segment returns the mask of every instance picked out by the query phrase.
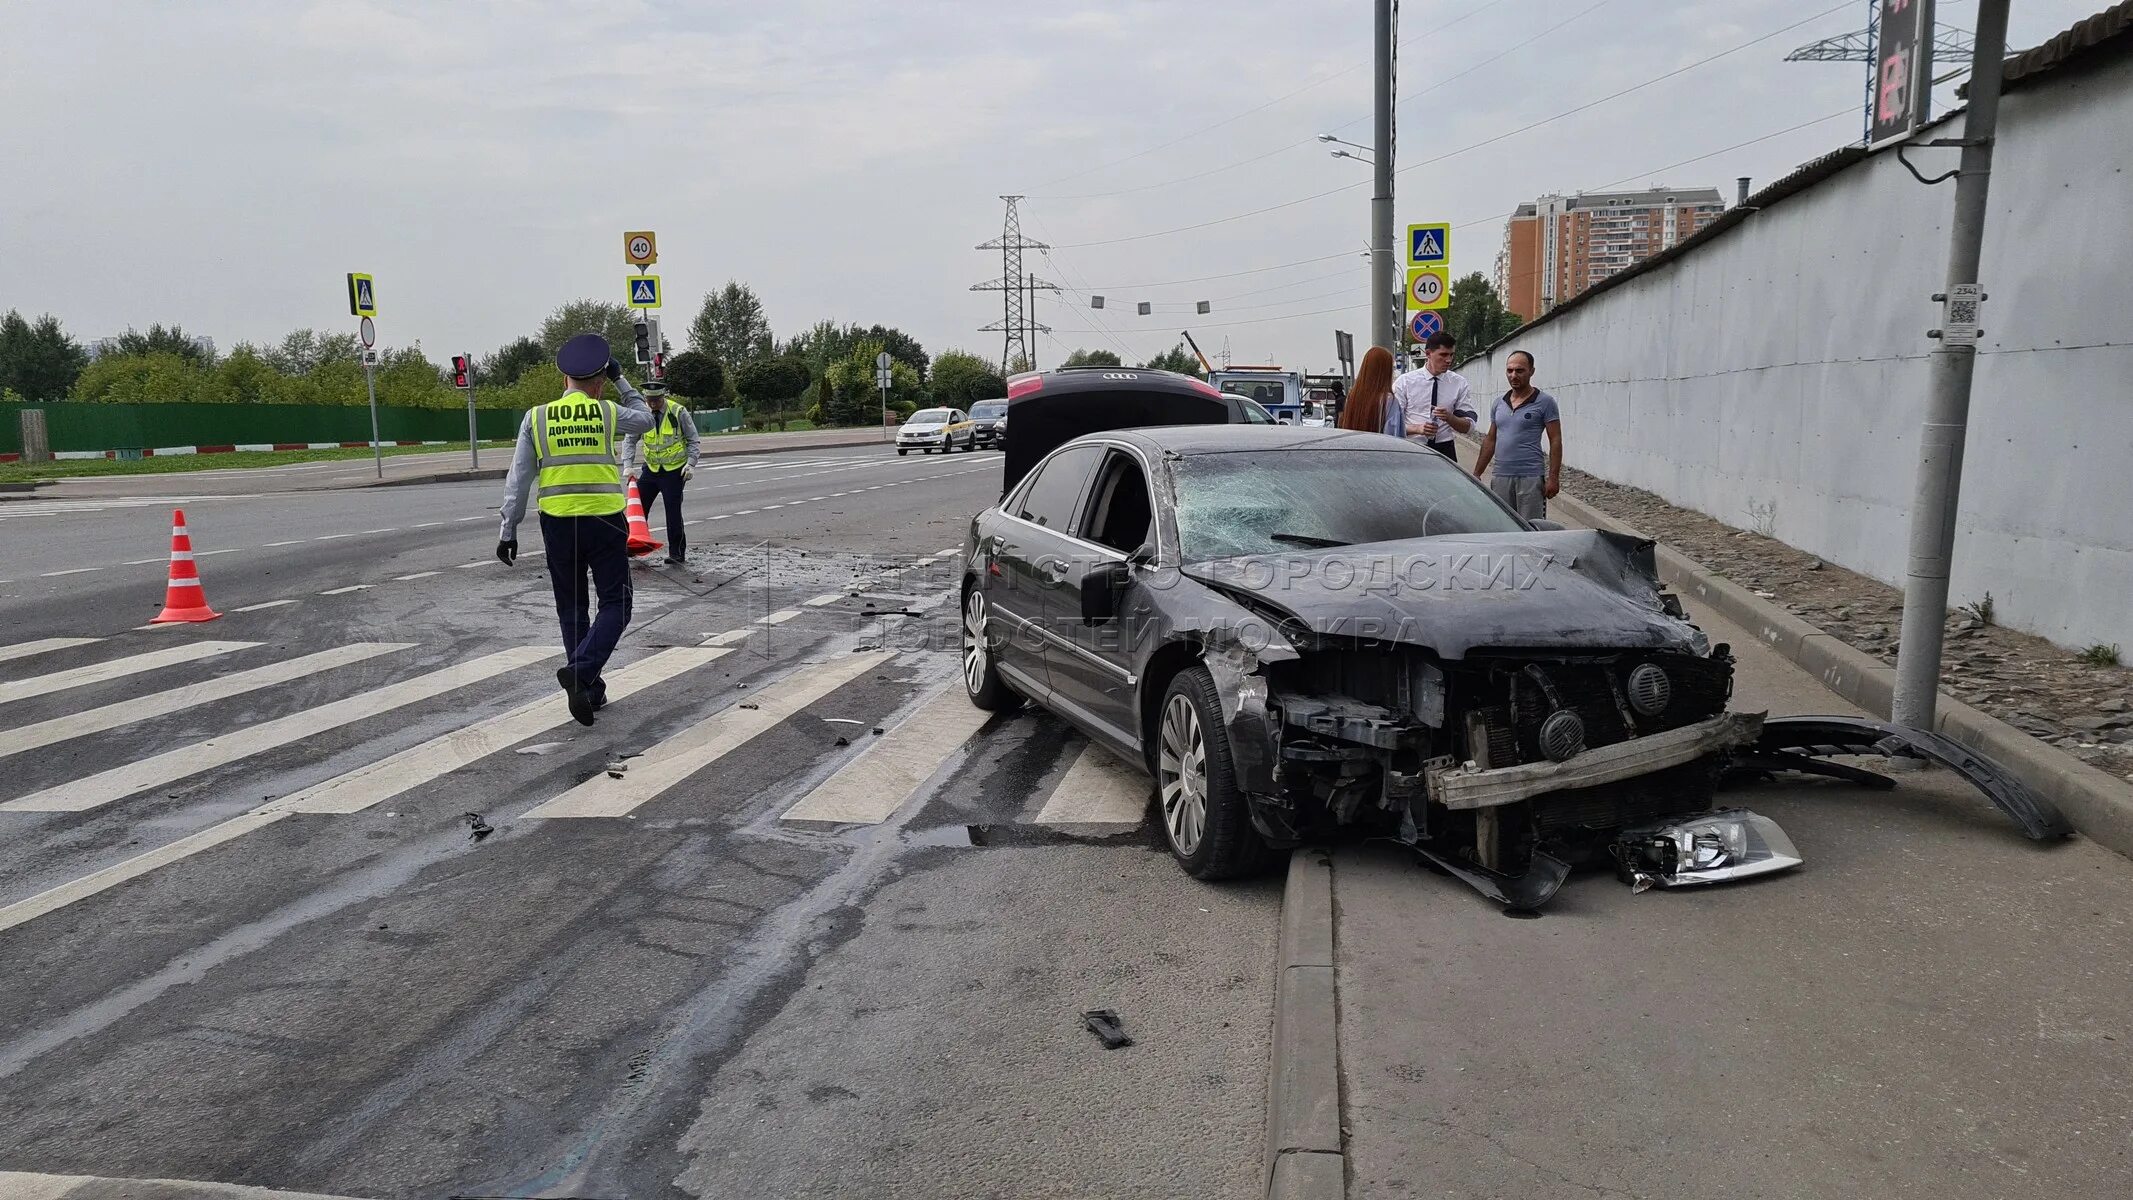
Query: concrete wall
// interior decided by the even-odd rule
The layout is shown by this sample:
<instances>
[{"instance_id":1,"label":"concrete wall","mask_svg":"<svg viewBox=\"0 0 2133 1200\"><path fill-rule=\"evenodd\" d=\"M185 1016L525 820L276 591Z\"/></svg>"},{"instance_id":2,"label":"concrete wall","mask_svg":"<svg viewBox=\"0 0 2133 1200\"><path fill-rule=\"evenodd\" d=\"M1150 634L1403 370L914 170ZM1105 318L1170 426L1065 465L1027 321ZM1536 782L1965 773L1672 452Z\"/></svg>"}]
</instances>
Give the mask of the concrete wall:
<instances>
[{"instance_id":1,"label":"concrete wall","mask_svg":"<svg viewBox=\"0 0 2133 1200\"><path fill-rule=\"evenodd\" d=\"M1484 396L1502 391L1501 357L1515 347L1537 354L1539 382L1562 402L1568 462L1745 529L1769 511L1778 539L1900 587L1906 570L1908 518L1933 345L1923 334L1938 323L1953 183L1924 188L1886 151L1759 212L1678 258L1565 310L1461 368ZM2098 69L2061 71L2004 97L1981 276L1986 292L1950 603L1994 595L1999 622L2075 647L2115 642L2133 654L2133 60ZM1952 149L1912 151L1929 176L1954 166ZM1959 137L1960 121L1940 125L1936 136Z\"/></svg>"}]
</instances>

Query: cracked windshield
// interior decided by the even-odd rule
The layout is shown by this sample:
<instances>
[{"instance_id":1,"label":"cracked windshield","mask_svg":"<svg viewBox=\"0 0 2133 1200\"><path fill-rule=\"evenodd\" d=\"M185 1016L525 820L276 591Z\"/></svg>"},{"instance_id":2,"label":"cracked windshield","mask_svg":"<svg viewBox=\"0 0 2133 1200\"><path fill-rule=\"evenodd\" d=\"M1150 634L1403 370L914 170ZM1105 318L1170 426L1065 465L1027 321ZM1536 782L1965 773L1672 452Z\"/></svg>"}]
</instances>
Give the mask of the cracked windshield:
<instances>
[{"instance_id":1,"label":"cracked windshield","mask_svg":"<svg viewBox=\"0 0 2133 1200\"><path fill-rule=\"evenodd\" d=\"M592 5L549 0L13 0L0 19L0 964L0 1200L546 1200L1757 1197L2114 1200L2133 1192L2133 463L2133 309L2133 0L1248 0Z\"/></svg>"}]
</instances>

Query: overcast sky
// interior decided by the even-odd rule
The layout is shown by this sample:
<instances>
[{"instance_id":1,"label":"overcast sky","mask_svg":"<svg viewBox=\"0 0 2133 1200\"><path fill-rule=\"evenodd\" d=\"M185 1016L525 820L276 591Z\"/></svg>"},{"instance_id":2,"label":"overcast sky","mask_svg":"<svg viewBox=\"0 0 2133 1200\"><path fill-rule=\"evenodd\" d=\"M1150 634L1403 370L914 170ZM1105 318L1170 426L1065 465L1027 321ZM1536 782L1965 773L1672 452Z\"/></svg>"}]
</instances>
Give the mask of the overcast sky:
<instances>
[{"instance_id":1,"label":"overcast sky","mask_svg":"<svg viewBox=\"0 0 2133 1200\"><path fill-rule=\"evenodd\" d=\"M657 230L668 336L677 341L705 291L737 278L757 289L781 337L823 318L902 326L928 347L999 355L999 296L967 288L1000 272L1000 255L972 247L1001 233L1001 192L1024 192L1025 233L1055 246L1030 258L1040 276L1073 289L1042 301L1044 365L1083 345L1146 357L1192 327L1208 352L1324 370L1339 326L1365 343L1369 170L1311 139L1319 131L1370 142L1369 0L1166 0L1162 3L872 0L489 2L485 0L0 0L0 311L53 312L82 339L173 320L228 347L303 326L347 327L343 273L376 275L383 343L420 342L432 358L499 347L571 298L623 298L622 231ZM1508 209L1535 194L1652 182L1723 189L1741 174L1762 183L1859 135L1864 64L1785 64L1788 49L1865 25L1865 0L1815 18L1821 0L1405 0L1400 36L1398 220L1454 220L1454 272L1490 271ZM2009 44L2033 45L2101 7L2101 0L2020 0ZM1579 113L1471 150L1464 149L1768 34L1769 40ZM1942 22L1970 28L1975 0L1941 0ZM1676 164L1828 115L1831 119L1687 165ZM1243 220L1219 220L1346 186L1346 190Z\"/></svg>"}]
</instances>

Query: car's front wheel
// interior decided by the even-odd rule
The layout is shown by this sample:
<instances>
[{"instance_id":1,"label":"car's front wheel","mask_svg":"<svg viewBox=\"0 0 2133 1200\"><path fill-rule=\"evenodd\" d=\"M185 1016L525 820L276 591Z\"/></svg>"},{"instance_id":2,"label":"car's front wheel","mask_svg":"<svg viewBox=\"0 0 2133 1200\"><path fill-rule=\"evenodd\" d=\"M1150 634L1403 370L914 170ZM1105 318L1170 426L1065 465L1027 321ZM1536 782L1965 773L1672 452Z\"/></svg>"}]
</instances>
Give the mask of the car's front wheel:
<instances>
[{"instance_id":1,"label":"car's front wheel","mask_svg":"<svg viewBox=\"0 0 2133 1200\"><path fill-rule=\"evenodd\" d=\"M974 706L987 711L1002 711L1016 707L1021 699L1000 676L996 660L996 647L989 629L989 604L981 587L972 586L966 594L963 606L962 639L962 665L966 691Z\"/></svg>"},{"instance_id":2,"label":"car's front wheel","mask_svg":"<svg viewBox=\"0 0 2133 1200\"><path fill-rule=\"evenodd\" d=\"M1167 844L1180 865L1195 878L1214 880L1245 876L1260 870L1268 856L1268 847L1251 824L1246 800L1239 786L1216 685L1205 666L1194 666L1178 674L1169 684L1157 722L1155 763L1160 815Z\"/></svg>"},{"instance_id":3,"label":"car's front wheel","mask_svg":"<svg viewBox=\"0 0 2133 1200\"><path fill-rule=\"evenodd\" d=\"M897 449L898 456L907 456L909 449L901 447Z\"/></svg>"}]
</instances>

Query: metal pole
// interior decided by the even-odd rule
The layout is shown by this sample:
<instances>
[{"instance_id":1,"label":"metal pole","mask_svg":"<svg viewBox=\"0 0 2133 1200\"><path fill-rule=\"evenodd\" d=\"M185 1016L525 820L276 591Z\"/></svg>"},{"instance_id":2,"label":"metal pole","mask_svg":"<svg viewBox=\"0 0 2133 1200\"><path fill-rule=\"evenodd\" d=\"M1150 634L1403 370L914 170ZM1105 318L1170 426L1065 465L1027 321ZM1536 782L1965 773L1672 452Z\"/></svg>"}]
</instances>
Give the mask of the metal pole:
<instances>
[{"instance_id":1,"label":"metal pole","mask_svg":"<svg viewBox=\"0 0 2133 1200\"><path fill-rule=\"evenodd\" d=\"M378 411L374 383L374 365L371 360L372 354L369 350L364 353L364 371L369 402L372 433L372 446L377 477L382 480L382 453L380 439Z\"/></svg>"},{"instance_id":2,"label":"metal pole","mask_svg":"<svg viewBox=\"0 0 2133 1200\"><path fill-rule=\"evenodd\" d=\"M1393 249L1393 88L1392 69L1394 0L1374 0L1375 18L1375 86L1374 191L1371 208L1372 236L1372 343L1391 352L1397 349L1399 314L1393 299L1400 289L1395 280Z\"/></svg>"},{"instance_id":3,"label":"metal pole","mask_svg":"<svg viewBox=\"0 0 2133 1200\"><path fill-rule=\"evenodd\" d=\"M478 449L478 430L474 390L474 370L471 355L467 363L468 386L466 390L470 448L470 469L479 470Z\"/></svg>"},{"instance_id":4,"label":"metal pole","mask_svg":"<svg viewBox=\"0 0 2133 1200\"><path fill-rule=\"evenodd\" d=\"M1892 718L1896 724L1931 731L1934 726L1960 480L1976 352L1972 344L1953 344L1944 336L1930 356L1931 389L1920 439L1920 455L1910 519L1909 558ZM1999 103L2009 0L1980 0L1952 221L1947 285L1976 284L1987 210L1987 197Z\"/></svg>"}]
</instances>

